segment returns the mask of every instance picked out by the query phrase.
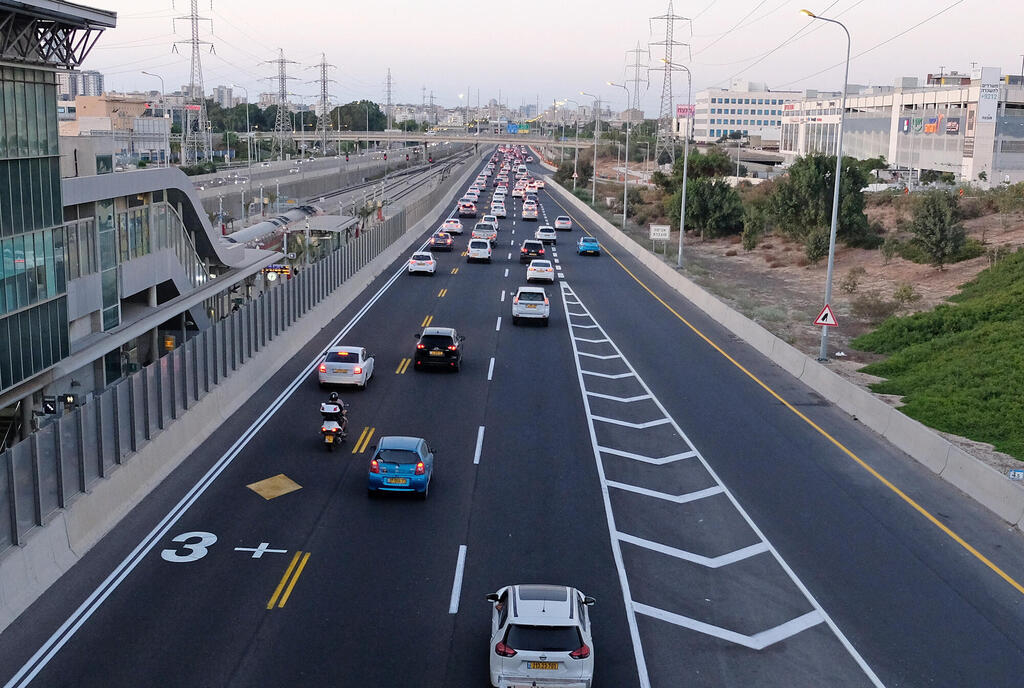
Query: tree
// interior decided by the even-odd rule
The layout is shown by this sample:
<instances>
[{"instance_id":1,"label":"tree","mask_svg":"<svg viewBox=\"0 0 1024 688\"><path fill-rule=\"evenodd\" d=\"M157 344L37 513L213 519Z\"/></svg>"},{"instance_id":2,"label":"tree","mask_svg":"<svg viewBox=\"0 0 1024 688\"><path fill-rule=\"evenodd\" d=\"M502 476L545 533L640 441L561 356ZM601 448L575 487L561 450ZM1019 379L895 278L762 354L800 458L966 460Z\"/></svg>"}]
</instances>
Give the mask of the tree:
<instances>
[{"instance_id":1,"label":"tree","mask_svg":"<svg viewBox=\"0 0 1024 688\"><path fill-rule=\"evenodd\" d=\"M362 131L367 130L367 108L369 109L368 116L369 131L383 131L387 123L387 117L380 109L377 104L366 100L361 100L348 103L334 108L330 114L330 120L337 129L347 129L351 131Z\"/></svg>"},{"instance_id":2,"label":"tree","mask_svg":"<svg viewBox=\"0 0 1024 688\"><path fill-rule=\"evenodd\" d=\"M938 190L933 190L916 196L914 200L911 224L911 230L915 236L914 241L928 253L934 266L940 269L963 248L966 238L965 231L961 223L958 200L953 194Z\"/></svg>"},{"instance_id":3,"label":"tree","mask_svg":"<svg viewBox=\"0 0 1024 688\"><path fill-rule=\"evenodd\" d=\"M717 146L712 146L704 153L693 149L688 157L687 172L688 180L706 177L717 177L729 175L733 169L734 164L724 150ZM652 174L652 181L669 194L674 193L680 188L682 182L683 158L677 157L670 175L657 171Z\"/></svg>"},{"instance_id":4,"label":"tree","mask_svg":"<svg viewBox=\"0 0 1024 688\"><path fill-rule=\"evenodd\" d=\"M704 178L688 179L687 190L686 227L700 231L702 239L737 233L743 229L743 209L742 202L736 190L720 179ZM666 214L673 225L678 227L680 215L681 190L665 199L664 206Z\"/></svg>"},{"instance_id":5,"label":"tree","mask_svg":"<svg viewBox=\"0 0 1024 688\"><path fill-rule=\"evenodd\" d=\"M983 171L980 171L977 176L978 180L983 182L987 181L987 172Z\"/></svg>"},{"instance_id":6,"label":"tree","mask_svg":"<svg viewBox=\"0 0 1024 688\"><path fill-rule=\"evenodd\" d=\"M803 241L815 227L830 226L834 186L835 156L815 154L799 158L789 169L788 175L776 184L769 201L769 212L774 223L793 238ZM871 244L873 239L864 210L864 198L861 189L867 185L868 176L853 158L844 157L840 193L837 236L849 245Z\"/></svg>"}]
</instances>

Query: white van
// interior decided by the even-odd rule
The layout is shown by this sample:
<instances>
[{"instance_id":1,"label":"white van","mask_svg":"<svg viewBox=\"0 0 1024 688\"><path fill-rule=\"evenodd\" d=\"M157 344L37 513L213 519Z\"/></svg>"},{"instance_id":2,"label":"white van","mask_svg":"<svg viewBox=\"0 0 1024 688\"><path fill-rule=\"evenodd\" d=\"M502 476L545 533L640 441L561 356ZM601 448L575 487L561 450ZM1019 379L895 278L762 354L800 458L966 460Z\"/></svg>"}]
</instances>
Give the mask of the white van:
<instances>
[{"instance_id":1,"label":"white van","mask_svg":"<svg viewBox=\"0 0 1024 688\"><path fill-rule=\"evenodd\" d=\"M476 260L482 260L487 262L491 262L492 249L490 241L485 239L471 239L468 245L467 262L472 262Z\"/></svg>"}]
</instances>

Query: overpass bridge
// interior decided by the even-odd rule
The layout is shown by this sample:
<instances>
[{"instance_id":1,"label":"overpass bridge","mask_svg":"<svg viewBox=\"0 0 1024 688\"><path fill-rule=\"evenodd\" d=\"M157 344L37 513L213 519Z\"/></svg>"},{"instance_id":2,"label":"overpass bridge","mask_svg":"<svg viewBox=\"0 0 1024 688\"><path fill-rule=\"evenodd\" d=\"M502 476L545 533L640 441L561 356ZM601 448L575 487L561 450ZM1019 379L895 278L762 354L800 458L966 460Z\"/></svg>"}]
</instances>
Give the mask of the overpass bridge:
<instances>
[{"instance_id":1,"label":"overpass bridge","mask_svg":"<svg viewBox=\"0 0 1024 688\"><path fill-rule=\"evenodd\" d=\"M570 147L593 148L593 139L579 139L578 144L574 137L566 137L566 141L561 141L556 138L539 136L484 132L476 133L449 133L381 131L341 131L343 132L328 132L327 141L335 143L342 141L371 141L381 143L402 143L406 142L429 143L474 143L507 145L512 144L529 146L556 145ZM292 133L291 137L294 141L313 143L321 141L321 137L314 132ZM269 136L269 132L259 132L260 136Z\"/></svg>"}]
</instances>

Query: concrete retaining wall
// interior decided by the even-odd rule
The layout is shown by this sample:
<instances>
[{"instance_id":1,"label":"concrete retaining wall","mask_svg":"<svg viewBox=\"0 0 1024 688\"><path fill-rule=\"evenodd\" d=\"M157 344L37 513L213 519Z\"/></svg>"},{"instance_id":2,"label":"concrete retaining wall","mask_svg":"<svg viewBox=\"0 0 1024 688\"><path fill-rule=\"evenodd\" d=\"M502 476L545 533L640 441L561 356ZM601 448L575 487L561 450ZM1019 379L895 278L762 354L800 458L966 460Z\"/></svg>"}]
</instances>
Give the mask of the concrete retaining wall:
<instances>
[{"instance_id":1,"label":"concrete retaining wall","mask_svg":"<svg viewBox=\"0 0 1024 688\"><path fill-rule=\"evenodd\" d=\"M679 273L659 257L634 241L546 175L547 186L577 212L601 228L623 249L632 255L693 304L759 352L841 409L888 440L895 446L986 507L1009 523L1024 530L1024 488L948 441L934 431L890 406L867 391L848 381L734 310Z\"/></svg>"},{"instance_id":2,"label":"concrete retaining wall","mask_svg":"<svg viewBox=\"0 0 1024 688\"><path fill-rule=\"evenodd\" d=\"M435 217L452 202L446 197L396 241L288 329L288 336L274 338L244 365L245 373L230 375L144 447L68 507L55 514L45 525L34 529L24 545L8 550L0 561L0 632L5 628L139 503L309 341L360 295L389 265L412 247L422 233L431 227ZM453 190L465 186L481 159L473 156L451 186Z\"/></svg>"}]
</instances>

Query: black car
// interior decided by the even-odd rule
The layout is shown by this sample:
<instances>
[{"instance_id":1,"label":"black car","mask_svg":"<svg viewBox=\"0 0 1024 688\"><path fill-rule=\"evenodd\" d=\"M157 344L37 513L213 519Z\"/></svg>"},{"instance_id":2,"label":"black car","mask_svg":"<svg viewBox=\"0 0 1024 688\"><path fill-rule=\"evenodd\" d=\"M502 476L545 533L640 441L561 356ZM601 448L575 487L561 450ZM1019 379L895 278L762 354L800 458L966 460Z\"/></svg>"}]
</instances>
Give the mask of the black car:
<instances>
[{"instance_id":1,"label":"black car","mask_svg":"<svg viewBox=\"0 0 1024 688\"><path fill-rule=\"evenodd\" d=\"M430 327L415 335L418 340L414 356L415 369L419 370L431 365L440 365L454 371L459 371L462 362L464 336L459 335L454 328L442 327Z\"/></svg>"},{"instance_id":2,"label":"black car","mask_svg":"<svg viewBox=\"0 0 1024 688\"><path fill-rule=\"evenodd\" d=\"M536 258L544 258L546 254L543 243L539 240L533 239L528 239L523 241L520 251L520 263L527 263Z\"/></svg>"},{"instance_id":3,"label":"black car","mask_svg":"<svg viewBox=\"0 0 1024 688\"><path fill-rule=\"evenodd\" d=\"M440 231L436 231L431 237L429 241L429 248L431 251L440 250L451 251L453 247L453 240L450 234Z\"/></svg>"}]
</instances>

